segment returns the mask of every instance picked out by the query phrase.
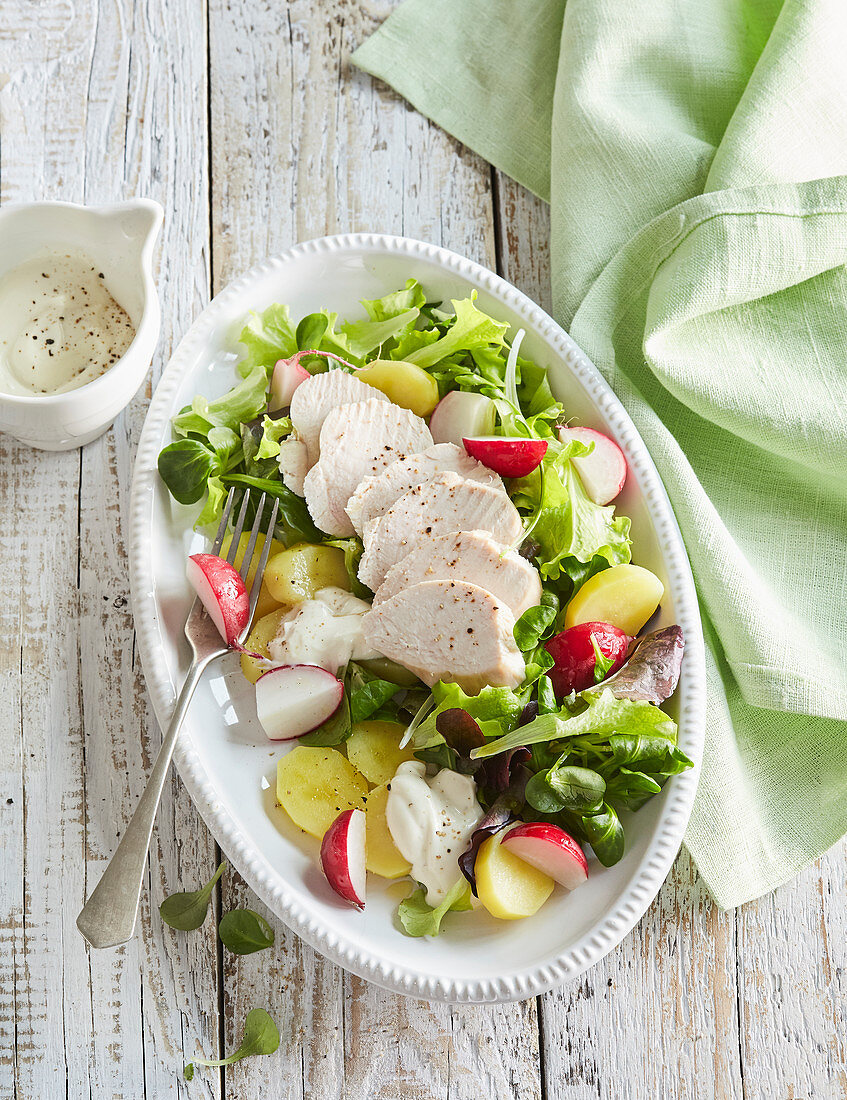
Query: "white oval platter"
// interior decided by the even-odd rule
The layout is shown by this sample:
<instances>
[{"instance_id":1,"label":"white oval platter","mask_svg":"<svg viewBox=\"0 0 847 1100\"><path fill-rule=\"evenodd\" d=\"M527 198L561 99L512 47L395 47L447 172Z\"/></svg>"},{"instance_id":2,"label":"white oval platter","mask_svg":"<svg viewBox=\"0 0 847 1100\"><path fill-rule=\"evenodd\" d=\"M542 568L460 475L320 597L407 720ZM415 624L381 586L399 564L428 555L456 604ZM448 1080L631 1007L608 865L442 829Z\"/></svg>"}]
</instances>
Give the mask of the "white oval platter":
<instances>
[{"instance_id":1,"label":"white oval platter","mask_svg":"<svg viewBox=\"0 0 847 1100\"><path fill-rule=\"evenodd\" d=\"M219 294L191 327L168 364L152 400L140 442L131 497L131 592L139 647L151 699L160 725L166 722L189 661L182 631L190 599L185 576L185 557L206 545L191 528L197 510L175 504L157 477L157 453L170 439L170 418L197 393L215 397L234 384L240 328L247 313L275 302L289 303L294 318L326 306L344 317L361 317L360 298L376 298L416 277L432 301L463 297L476 287L480 308L527 331L522 352L549 368L552 387L574 421L608 431L624 449L631 470L617 509L631 517L635 560L658 573L667 586L659 624L680 623L687 642L682 678L670 709L679 722L681 744L696 766L668 783L664 791L626 821L627 851L620 864L605 870L592 858L588 883L570 895L560 890L534 918L501 923L481 912L453 916L438 939L410 939L396 925L398 886L370 876L367 908L360 914L337 900L316 865L317 842L297 831L274 802L275 763L287 747L269 744L257 723L251 687L241 677L235 655L228 655L208 672L195 697L177 747L176 764L185 785L227 857L266 904L307 943L347 969L386 988L427 1000L496 1002L530 997L572 979L612 949L638 921L660 888L679 849L696 790L704 732L705 679L702 636L694 587L682 540L659 476L631 421L605 381L565 332L527 297L497 275L443 248L405 238L357 233L313 240L258 264Z\"/></svg>"}]
</instances>

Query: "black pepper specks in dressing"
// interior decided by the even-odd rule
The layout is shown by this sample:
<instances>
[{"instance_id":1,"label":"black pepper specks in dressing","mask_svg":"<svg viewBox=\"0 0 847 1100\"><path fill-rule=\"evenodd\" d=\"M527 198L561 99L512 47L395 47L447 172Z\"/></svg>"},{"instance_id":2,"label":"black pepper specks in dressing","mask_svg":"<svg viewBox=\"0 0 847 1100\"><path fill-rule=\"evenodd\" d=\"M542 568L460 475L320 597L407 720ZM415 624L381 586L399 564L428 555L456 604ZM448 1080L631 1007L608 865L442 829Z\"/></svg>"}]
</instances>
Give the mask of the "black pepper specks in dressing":
<instances>
[{"instance_id":1,"label":"black pepper specks in dressing","mask_svg":"<svg viewBox=\"0 0 847 1100\"><path fill-rule=\"evenodd\" d=\"M17 395L46 395L63 393L77 388L106 373L125 353L136 333L132 321L108 290L104 273L84 254L52 253L39 256L11 270L0 281L0 390Z\"/></svg>"}]
</instances>

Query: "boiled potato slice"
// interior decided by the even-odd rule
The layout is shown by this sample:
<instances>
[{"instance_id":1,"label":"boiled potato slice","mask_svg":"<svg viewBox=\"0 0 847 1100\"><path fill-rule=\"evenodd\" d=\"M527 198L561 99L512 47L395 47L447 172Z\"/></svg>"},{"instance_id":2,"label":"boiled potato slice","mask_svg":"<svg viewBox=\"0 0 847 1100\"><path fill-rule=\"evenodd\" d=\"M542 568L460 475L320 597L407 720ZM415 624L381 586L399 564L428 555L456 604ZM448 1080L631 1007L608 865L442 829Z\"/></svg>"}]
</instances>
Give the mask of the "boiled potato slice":
<instances>
[{"instance_id":1,"label":"boiled potato slice","mask_svg":"<svg viewBox=\"0 0 847 1100\"><path fill-rule=\"evenodd\" d=\"M511 920L530 916L537 912L553 891L554 880L501 846L501 840L506 833L502 832L491 837L480 846L475 865L475 872L478 898L491 915L500 919Z\"/></svg>"},{"instance_id":2,"label":"boiled potato slice","mask_svg":"<svg viewBox=\"0 0 847 1100\"><path fill-rule=\"evenodd\" d=\"M421 417L425 417L432 413L439 401L438 383L422 368L414 364L402 361L375 360L356 372L356 377L361 381L384 393L392 402L411 411Z\"/></svg>"},{"instance_id":3,"label":"boiled potato slice","mask_svg":"<svg viewBox=\"0 0 847 1100\"><path fill-rule=\"evenodd\" d=\"M368 794L365 806L366 822L366 869L387 878L398 878L409 873L412 867L404 858L395 846L387 823L386 810L388 795L388 786L384 784L375 788Z\"/></svg>"},{"instance_id":4,"label":"boiled potato slice","mask_svg":"<svg viewBox=\"0 0 847 1100\"><path fill-rule=\"evenodd\" d=\"M355 724L346 744L348 758L353 765L371 784L378 785L386 783L394 776L399 764L405 761L415 759L411 746L400 750L399 743L403 736L406 727L398 723L379 720L370 720Z\"/></svg>"},{"instance_id":5,"label":"boiled potato slice","mask_svg":"<svg viewBox=\"0 0 847 1100\"><path fill-rule=\"evenodd\" d=\"M298 827L315 837L321 838L340 813L351 808L363 809L368 786L366 781L342 754L335 749L299 745L279 761L277 769L277 800Z\"/></svg>"},{"instance_id":6,"label":"boiled potato slice","mask_svg":"<svg viewBox=\"0 0 847 1100\"><path fill-rule=\"evenodd\" d=\"M633 637L637 634L654 613L664 594L664 586L656 575L639 565L623 564L603 570L587 580L572 598L566 609L565 628L588 622L608 622Z\"/></svg>"},{"instance_id":7,"label":"boiled potato slice","mask_svg":"<svg viewBox=\"0 0 847 1100\"><path fill-rule=\"evenodd\" d=\"M253 627L244 644L246 649L267 659L269 658L268 644L275 636L279 628L280 622L284 615L288 613L288 609L280 607L255 621ZM261 663L248 653L241 653L240 660L242 673L249 682L255 684L265 670Z\"/></svg>"},{"instance_id":8,"label":"boiled potato slice","mask_svg":"<svg viewBox=\"0 0 847 1100\"><path fill-rule=\"evenodd\" d=\"M264 580L258 598L255 615L255 620L261 619L279 606L279 602L271 596ZM245 578L245 584L249 591L252 584L264 544L265 536L260 534L255 547L251 562L251 567ZM240 538L235 557L234 566L239 572L250 536L250 531L245 531ZM225 537L219 556L226 558L232 541L232 532ZM268 555L272 556L284 550L284 544L273 538Z\"/></svg>"},{"instance_id":9,"label":"boiled potato slice","mask_svg":"<svg viewBox=\"0 0 847 1100\"><path fill-rule=\"evenodd\" d=\"M264 582L271 596L281 604L291 606L312 598L316 592L323 588L333 586L350 591L350 583L345 564L344 553L340 548L306 544L299 544L274 555L267 563Z\"/></svg>"}]
</instances>

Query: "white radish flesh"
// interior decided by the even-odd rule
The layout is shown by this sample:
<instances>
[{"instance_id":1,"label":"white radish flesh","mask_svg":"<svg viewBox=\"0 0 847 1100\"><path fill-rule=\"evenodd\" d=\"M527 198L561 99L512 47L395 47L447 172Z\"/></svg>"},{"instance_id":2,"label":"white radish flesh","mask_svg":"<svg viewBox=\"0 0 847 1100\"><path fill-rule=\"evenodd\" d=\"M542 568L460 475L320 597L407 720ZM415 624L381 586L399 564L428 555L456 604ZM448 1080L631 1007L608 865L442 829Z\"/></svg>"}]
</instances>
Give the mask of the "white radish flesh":
<instances>
[{"instance_id":1,"label":"white radish flesh","mask_svg":"<svg viewBox=\"0 0 847 1100\"><path fill-rule=\"evenodd\" d=\"M270 385L269 404L269 412L275 412L290 406L293 395L299 385L311 377L308 371L293 358L288 360L282 359L278 360L274 368Z\"/></svg>"},{"instance_id":2,"label":"white radish flesh","mask_svg":"<svg viewBox=\"0 0 847 1100\"><path fill-rule=\"evenodd\" d=\"M461 391L449 392L438 404L430 417L429 428L435 443L452 443L461 447L463 437L487 436L493 432L496 412L494 403L487 397L481 394Z\"/></svg>"},{"instance_id":3,"label":"white radish flesh","mask_svg":"<svg viewBox=\"0 0 847 1100\"><path fill-rule=\"evenodd\" d=\"M558 826L548 822L528 822L516 826L502 839L502 845L514 855L544 873L569 890L574 889L588 879L588 869L584 853L576 840Z\"/></svg>"},{"instance_id":4,"label":"white radish flesh","mask_svg":"<svg viewBox=\"0 0 847 1100\"><path fill-rule=\"evenodd\" d=\"M317 728L334 715L341 703L343 696L343 684L330 672L315 665L287 665L272 669L262 675L256 683L256 703L259 722L270 740L293 740Z\"/></svg>"},{"instance_id":5,"label":"white radish flesh","mask_svg":"<svg viewBox=\"0 0 847 1100\"><path fill-rule=\"evenodd\" d=\"M187 565L187 577L224 641L229 645L234 644L247 626L249 618L249 597L243 579L234 567L216 555L203 553L190 556Z\"/></svg>"},{"instance_id":6,"label":"white radish flesh","mask_svg":"<svg viewBox=\"0 0 847 1100\"><path fill-rule=\"evenodd\" d=\"M578 457L572 459L586 492L592 501L599 505L606 505L620 493L626 480L627 472L626 460L620 448L612 439L596 430L584 427L559 428L559 435L562 442L566 443L573 438L585 444L594 444L594 449L589 455Z\"/></svg>"},{"instance_id":7,"label":"white radish flesh","mask_svg":"<svg viewBox=\"0 0 847 1100\"><path fill-rule=\"evenodd\" d=\"M350 809L341 813L326 832L322 841L320 853L322 869L332 889L343 899L360 909L364 909L366 886L366 814L360 809Z\"/></svg>"}]
</instances>

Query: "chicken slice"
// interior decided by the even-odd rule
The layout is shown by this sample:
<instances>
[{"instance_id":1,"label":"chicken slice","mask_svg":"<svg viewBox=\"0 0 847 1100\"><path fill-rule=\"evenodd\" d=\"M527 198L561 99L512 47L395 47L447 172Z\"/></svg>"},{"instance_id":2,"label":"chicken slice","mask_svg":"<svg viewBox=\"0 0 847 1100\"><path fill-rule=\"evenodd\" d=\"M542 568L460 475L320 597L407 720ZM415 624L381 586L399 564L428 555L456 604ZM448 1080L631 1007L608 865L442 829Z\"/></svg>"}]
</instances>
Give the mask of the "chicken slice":
<instances>
[{"instance_id":1,"label":"chicken slice","mask_svg":"<svg viewBox=\"0 0 847 1100\"><path fill-rule=\"evenodd\" d=\"M485 589L465 581L431 580L415 584L373 608L364 618L363 634L368 645L412 671L430 687L440 679L455 682L468 694L476 693L487 685L516 688L525 679L525 662L513 638L515 618L503 602Z\"/></svg>"},{"instance_id":2,"label":"chicken slice","mask_svg":"<svg viewBox=\"0 0 847 1100\"><path fill-rule=\"evenodd\" d=\"M539 604L542 590L538 571L514 550L507 550L486 531L466 531L442 535L434 538L425 536L416 542L412 550L398 563L391 568L376 593L373 603L374 608L407 588L422 581L445 579L471 582L488 591L503 602L517 619L528 608Z\"/></svg>"},{"instance_id":3,"label":"chicken slice","mask_svg":"<svg viewBox=\"0 0 847 1100\"><path fill-rule=\"evenodd\" d=\"M287 487L300 496L304 496L304 480L309 468L308 451L305 443L299 439L289 437L281 441L278 462L283 482Z\"/></svg>"},{"instance_id":4,"label":"chicken slice","mask_svg":"<svg viewBox=\"0 0 847 1100\"><path fill-rule=\"evenodd\" d=\"M521 537L522 527L520 516L509 498L502 490L466 479L454 473L444 473L414 488L399 498L381 518L369 521L364 533L364 551L358 573L359 579L375 592L384 580L387 572L428 536L438 536L464 530L487 531L499 542L506 546L515 545Z\"/></svg>"},{"instance_id":5,"label":"chicken slice","mask_svg":"<svg viewBox=\"0 0 847 1100\"><path fill-rule=\"evenodd\" d=\"M319 456L319 445L321 429L328 414L339 407L370 400L388 403L389 399L384 394L343 370L332 370L313 376L300 384L292 397L289 415L298 437L306 444L309 466L313 466Z\"/></svg>"},{"instance_id":6,"label":"chicken slice","mask_svg":"<svg viewBox=\"0 0 847 1100\"><path fill-rule=\"evenodd\" d=\"M350 497L363 479L379 473L398 459L432 446L432 437L424 421L408 410L389 402L371 399L339 407L327 414L320 435L320 458L304 478L304 493L309 511L318 527L327 533L339 536L353 535L354 530L345 509Z\"/></svg>"},{"instance_id":7,"label":"chicken slice","mask_svg":"<svg viewBox=\"0 0 847 1100\"><path fill-rule=\"evenodd\" d=\"M468 455L464 448L451 443L441 443L433 446L419 454L413 454L395 462L381 473L363 480L349 500L346 510L356 532L361 535L369 521L381 516L406 492L444 472L454 472L468 479L503 489L503 483L498 475Z\"/></svg>"}]
</instances>

